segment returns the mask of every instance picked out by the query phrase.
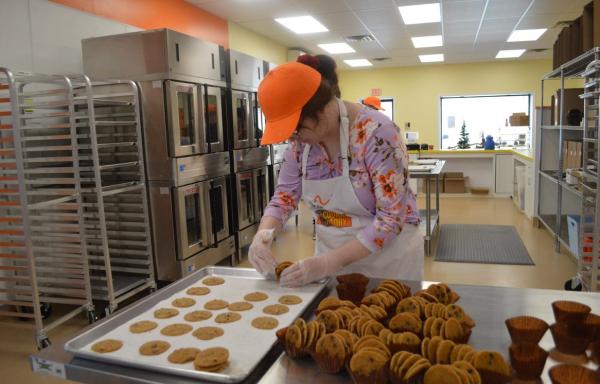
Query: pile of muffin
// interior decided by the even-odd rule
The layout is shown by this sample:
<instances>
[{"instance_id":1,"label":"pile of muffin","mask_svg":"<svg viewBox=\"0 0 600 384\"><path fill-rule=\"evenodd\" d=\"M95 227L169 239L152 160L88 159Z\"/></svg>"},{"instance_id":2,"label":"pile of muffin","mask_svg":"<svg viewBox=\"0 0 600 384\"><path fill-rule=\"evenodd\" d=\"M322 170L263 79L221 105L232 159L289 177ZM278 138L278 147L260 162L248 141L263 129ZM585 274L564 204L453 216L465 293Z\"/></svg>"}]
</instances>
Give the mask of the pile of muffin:
<instances>
[{"instance_id":1,"label":"pile of muffin","mask_svg":"<svg viewBox=\"0 0 600 384\"><path fill-rule=\"evenodd\" d=\"M466 344L475 325L473 320L457 303L459 295L444 284L434 284L412 295L408 286L393 280L384 280L368 295L363 297L369 279L359 274L353 274L337 277L342 289L337 291L340 298L328 297L321 301L316 310L316 319L309 322L299 319L290 326L277 331L277 336L282 342L288 355L293 358L311 356L321 370L328 373L338 373L346 369L356 384L377 384L390 382L396 384L420 383L429 384L505 384L510 378L511 368L499 352L485 350L477 351Z\"/></svg>"},{"instance_id":2,"label":"pile of muffin","mask_svg":"<svg viewBox=\"0 0 600 384\"><path fill-rule=\"evenodd\" d=\"M510 360L518 379L531 381L539 379L547 360L549 353L538 345L549 327L556 347L552 351L553 359L560 362L569 362L569 364L556 365L549 370L550 380L555 384L583 384L600 383L600 372L595 372L581 365L587 363L589 359L586 352L589 347L591 351L591 358L596 364L600 364L600 316L592 313L590 307L581 303L563 300L552 302L553 310L556 322L550 326L542 319L531 316L519 316L507 319L505 323L509 332L512 342L509 348Z\"/></svg>"}]
</instances>

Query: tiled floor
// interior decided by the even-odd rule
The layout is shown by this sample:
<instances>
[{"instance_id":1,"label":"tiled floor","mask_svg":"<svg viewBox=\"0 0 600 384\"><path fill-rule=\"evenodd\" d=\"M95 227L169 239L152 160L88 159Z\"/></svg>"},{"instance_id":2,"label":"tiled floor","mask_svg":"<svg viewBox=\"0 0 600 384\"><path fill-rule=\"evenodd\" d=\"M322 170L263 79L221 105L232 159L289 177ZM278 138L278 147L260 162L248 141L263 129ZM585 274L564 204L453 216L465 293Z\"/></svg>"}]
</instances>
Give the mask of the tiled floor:
<instances>
[{"instance_id":1,"label":"tiled floor","mask_svg":"<svg viewBox=\"0 0 600 384\"><path fill-rule=\"evenodd\" d=\"M536 266L514 266L434 262L432 257L427 257L425 264L425 278L429 280L468 284L562 289L563 282L574 274L576 267L569 256L555 252L552 238L546 230L535 228L525 216L518 211L510 199L457 197L457 198L441 198L441 224L449 223L515 225ZM27 356L35 351L32 330L21 330L0 326L0 370L3 383L65 383L56 379L31 373ZM301 210L298 228L292 219L274 244L274 252L280 259L295 260L313 255L312 224L308 211ZM55 342L69 338L79 329L85 326L88 322L82 317L73 320L51 332L49 336ZM241 266L248 266L247 260Z\"/></svg>"}]
</instances>

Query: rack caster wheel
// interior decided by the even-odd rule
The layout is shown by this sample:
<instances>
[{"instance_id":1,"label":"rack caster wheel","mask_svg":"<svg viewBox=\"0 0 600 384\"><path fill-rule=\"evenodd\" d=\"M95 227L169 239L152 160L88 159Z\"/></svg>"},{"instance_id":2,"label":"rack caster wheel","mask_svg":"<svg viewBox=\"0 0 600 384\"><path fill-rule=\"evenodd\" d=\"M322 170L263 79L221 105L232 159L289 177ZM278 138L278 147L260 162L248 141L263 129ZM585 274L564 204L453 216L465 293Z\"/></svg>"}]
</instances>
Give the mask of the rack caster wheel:
<instances>
[{"instance_id":1,"label":"rack caster wheel","mask_svg":"<svg viewBox=\"0 0 600 384\"><path fill-rule=\"evenodd\" d=\"M89 324L92 324L96 322L99 318L96 314L94 310L92 310L87 312L87 316Z\"/></svg>"},{"instance_id":2,"label":"rack caster wheel","mask_svg":"<svg viewBox=\"0 0 600 384\"><path fill-rule=\"evenodd\" d=\"M50 346L51 344L50 340L46 337L37 341L37 344L38 350L41 350L46 348Z\"/></svg>"}]
</instances>

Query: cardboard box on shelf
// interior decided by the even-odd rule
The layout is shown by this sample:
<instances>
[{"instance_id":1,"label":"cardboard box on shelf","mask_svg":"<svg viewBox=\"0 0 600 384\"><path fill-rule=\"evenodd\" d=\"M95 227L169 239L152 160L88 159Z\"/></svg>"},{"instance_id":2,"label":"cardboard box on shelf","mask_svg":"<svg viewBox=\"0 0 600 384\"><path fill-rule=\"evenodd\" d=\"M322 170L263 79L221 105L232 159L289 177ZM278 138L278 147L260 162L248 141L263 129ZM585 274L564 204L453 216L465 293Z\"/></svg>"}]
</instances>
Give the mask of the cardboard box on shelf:
<instances>
[{"instance_id":1,"label":"cardboard box on shelf","mask_svg":"<svg viewBox=\"0 0 600 384\"><path fill-rule=\"evenodd\" d=\"M528 126L529 124L529 116L525 113L520 112L518 113L513 113L509 118L509 122L511 126Z\"/></svg>"},{"instance_id":2,"label":"cardboard box on shelf","mask_svg":"<svg viewBox=\"0 0 600 384\"><path fill-rule=\"evenodd\" d=\"M466 193L465 178L462 172L443 172L444 188L444 193Z\"/></svg>"}]
</instances>

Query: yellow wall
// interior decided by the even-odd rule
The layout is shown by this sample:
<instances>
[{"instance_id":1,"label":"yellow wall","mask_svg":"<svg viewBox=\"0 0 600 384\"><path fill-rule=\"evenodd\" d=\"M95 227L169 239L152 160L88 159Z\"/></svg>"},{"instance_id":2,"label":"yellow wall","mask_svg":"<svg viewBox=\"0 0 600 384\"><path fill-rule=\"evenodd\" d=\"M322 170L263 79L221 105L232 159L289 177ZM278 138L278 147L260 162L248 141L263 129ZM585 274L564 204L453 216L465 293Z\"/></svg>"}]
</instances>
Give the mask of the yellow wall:
<instances>
[{"instance_id":1,"label":"yellow wall","mask_svg":"<svg viewBox=\"0 0 600 384\"><path fill-rule=\"evenodd\" d=\"M394 120L403 130L405 121L411 122L411 129L419 132L420 142L432 144L438 149L440 136L439 132L440 96L485 94L515 92L522 93L527 92L535 95L535 106L540 105L541 77L551 71L551 60L533 60L525 61L489 62L460 64L431 65L414 67L403 67L363 70L342 71L338 74L343 98L350 101L356 101L369 95L372 88L382 88L382 97L394 97ZM558 81L553 87L561 87ZM545 91L545 95L551 94Z\"/></svg>"},{"instance_id":2,"label":"yellow wall","mask_svg":"<svg viewBox=\"0 0 600 384\"><path fill-rule=\"evenodd\" d=\"M230 48L267 61L279 64L285 63L287 60L287 48L284 46L264 36L249 30L233 22L228 22L229 38L229 46Z\"/></svg>"}]
</instances>

